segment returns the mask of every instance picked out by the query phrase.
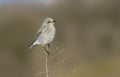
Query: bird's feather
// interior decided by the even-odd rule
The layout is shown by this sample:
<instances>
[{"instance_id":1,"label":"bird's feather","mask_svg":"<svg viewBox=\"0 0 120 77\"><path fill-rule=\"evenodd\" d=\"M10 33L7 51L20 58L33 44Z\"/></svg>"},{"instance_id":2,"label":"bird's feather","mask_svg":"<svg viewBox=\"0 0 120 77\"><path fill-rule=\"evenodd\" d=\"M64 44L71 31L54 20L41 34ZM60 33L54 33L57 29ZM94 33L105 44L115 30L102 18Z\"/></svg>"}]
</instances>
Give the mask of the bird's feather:
<instances>
[{"instance_id":1,"label":"bird's feather","mask_svg":"<svg viewBox=\"0 0 120 77\"><path fill-rule=\"evenodd\" d=\"M47 27L44 25L42 26L41 27L35 37L31 44L29 45L29 49L31 49L34 45L38 44L37 40L41 33L46 30Z\"/></svg>"}]
</instances>

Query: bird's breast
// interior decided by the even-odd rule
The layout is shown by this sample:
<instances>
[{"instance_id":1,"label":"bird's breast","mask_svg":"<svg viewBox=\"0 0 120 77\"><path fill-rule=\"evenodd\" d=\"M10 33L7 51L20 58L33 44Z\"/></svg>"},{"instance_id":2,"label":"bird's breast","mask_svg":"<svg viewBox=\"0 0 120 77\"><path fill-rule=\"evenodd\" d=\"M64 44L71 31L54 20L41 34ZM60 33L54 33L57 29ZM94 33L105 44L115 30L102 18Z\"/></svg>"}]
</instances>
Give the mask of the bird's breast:
<instances>
[{"instance_id":1,"label":"bird's breast","mask_svg":"<svg viewBox=\"0 0 120 77\"><path fill-rule=\"evenodd\" d=\"M46 35L47 33L48 42L52 42L52 40L53 40L55 35L55 31L56 31L54 26L49 26L47 30L47 31Z\"/></svg>"}]
</instances>

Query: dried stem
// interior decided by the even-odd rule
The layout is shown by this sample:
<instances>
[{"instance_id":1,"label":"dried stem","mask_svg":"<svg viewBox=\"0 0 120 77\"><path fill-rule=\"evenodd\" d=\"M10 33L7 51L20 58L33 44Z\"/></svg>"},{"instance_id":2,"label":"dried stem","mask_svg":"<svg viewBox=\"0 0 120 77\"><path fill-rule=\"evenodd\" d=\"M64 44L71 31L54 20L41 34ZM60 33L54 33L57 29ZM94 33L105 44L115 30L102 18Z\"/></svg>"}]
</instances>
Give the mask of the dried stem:
<instances>
[{"instance_id":1,"label":"dried stem","mask_svg":"<svg viewBox=\"0 0 120 77\"><path fill-rule=\"evenodd\" d=\"M49 61L55 58L60 55L65 51L63 50L59 52L55 55L49 58L48 61Z\"/></svg>"},{"instance_id":2,"label":"dried stem","mask_svg":"<svg viewBox=\"0 0 120 77\"><path fill-rule=\"evenodd\" d=\"M46 77L49 77L49 74L50 70L49 72L48 62L52 59L60 55L64 50L63 49L61 53L60 51L57 55L51 57L51 58L48 59L49 54L45 52L45 59L46 57L45 62L45 71ZM46 47L45 50L46 52ZM49 52L49 51L48 50L48 52Z\"/></svg>"},{"instance_id":3,"label":"dried stem","mask_svg":"<svg viewBox=\"0 0 120 77\"><path fill-rule=\"evenodd\" d=\"M49 73L48 66L48 55L46 53L46 63L45 61L46 68L45 66L46 70L46 77L49 77Z\"/></svg>"},{"instance_id":4,"label":"dried stem","mask_svg":"<svg viewBox=\"0 0 120 77\"><path fill-rule=\"evenodd\" d=\"M49 55L49 50L45 47L43 47L47 55Z\"/></svg>"}]
</instances>

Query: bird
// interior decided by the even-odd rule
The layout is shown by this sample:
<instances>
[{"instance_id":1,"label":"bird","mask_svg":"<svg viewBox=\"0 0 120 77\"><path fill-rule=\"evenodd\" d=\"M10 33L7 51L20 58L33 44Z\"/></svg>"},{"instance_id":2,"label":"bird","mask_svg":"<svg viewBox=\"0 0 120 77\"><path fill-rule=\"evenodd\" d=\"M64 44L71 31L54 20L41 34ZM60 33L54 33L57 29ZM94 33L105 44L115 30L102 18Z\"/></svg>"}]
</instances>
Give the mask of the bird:
<instances>
[{"instance_id":1,"label":"bird","mask_svg":"<svg viewBox=\"0 0 120 77\"><path fill-rule=\"evenodd\" d=\"M29 46L30 51L33 47L39 45L37 46L42 46L48 55L50 54L47 48L46 49L46 44L49 49L51 47L50 44L54 39L56 33L56 29L54 25L56 21L52 18L50 17L46 18L45 18L43 22L36 35L34 39L30 45Z\"/></svg>"}]
</instances>

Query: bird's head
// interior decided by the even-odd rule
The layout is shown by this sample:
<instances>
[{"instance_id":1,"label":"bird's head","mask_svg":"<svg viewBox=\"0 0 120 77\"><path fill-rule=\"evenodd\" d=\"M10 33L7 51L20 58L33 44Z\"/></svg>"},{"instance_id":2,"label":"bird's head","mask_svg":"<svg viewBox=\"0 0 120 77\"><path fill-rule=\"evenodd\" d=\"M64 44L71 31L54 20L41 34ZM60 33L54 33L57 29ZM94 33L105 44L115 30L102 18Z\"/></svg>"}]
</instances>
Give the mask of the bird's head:
<instances>
[{"instance_id":1,"label":"bird's head","mask_svg":"<svg viewBox=\"0 0 120 77\"><path fill-rule=\"evenodd\" d=\"M56 21L52 18L47 18L44 20L44 24L49 25L54 25L54 24Z\"/></svg>"}]
</instances>

